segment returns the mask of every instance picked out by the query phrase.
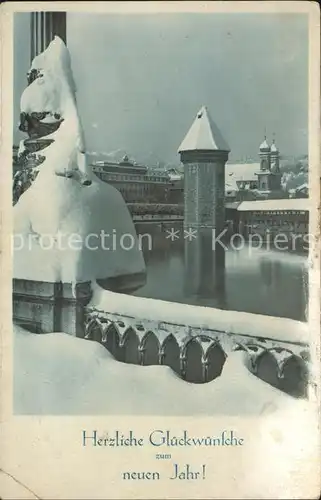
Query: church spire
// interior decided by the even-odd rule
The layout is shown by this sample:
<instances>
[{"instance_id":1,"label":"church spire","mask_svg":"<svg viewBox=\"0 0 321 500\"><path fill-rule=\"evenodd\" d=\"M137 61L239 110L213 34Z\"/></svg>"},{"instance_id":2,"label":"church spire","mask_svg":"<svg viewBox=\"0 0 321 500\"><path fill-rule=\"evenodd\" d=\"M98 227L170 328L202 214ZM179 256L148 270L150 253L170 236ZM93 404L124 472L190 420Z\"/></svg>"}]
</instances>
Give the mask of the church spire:
<instances>
[{"instance_id":1,"label":"church spire","mask_svg":"<svg viewBox=\"0 0 321 500\"><path fill-rule=\"evenodd\" d=\"M270 147L267 141L266 128L265 126L264 131L264 140L261 144L259 148L260 150L260 152L270 152Z\"/></svg>"}]
</instances>

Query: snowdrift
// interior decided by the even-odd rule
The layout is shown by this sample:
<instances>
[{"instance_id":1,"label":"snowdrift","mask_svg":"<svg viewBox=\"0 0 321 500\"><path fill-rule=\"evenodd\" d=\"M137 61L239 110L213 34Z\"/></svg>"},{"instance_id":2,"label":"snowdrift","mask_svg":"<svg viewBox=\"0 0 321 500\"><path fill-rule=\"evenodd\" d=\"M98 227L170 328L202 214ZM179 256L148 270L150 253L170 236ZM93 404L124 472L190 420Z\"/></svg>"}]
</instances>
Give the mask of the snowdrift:
<instances>
[{"instance_id":1,"label":"snowdrift","mask_svg":"<svg viewBox=\"0 0 321 500\"><path fill-rule=\"evenodd\" d=\"M92 415L105 414L155 415L209 415L252 416L266 414L289 407L302 408L306 402L293 399L257 378L248 371L246 353L238 351L229 355L220 377L206 384L192 384L180 379L168 366L141 366L125 364L115 360L103 346L95 342L77 338L61 333L36 335L14 326L15 335L14 342L15 373L14 380L14 412L20 414Z\"/></svg>"}]
</instances>

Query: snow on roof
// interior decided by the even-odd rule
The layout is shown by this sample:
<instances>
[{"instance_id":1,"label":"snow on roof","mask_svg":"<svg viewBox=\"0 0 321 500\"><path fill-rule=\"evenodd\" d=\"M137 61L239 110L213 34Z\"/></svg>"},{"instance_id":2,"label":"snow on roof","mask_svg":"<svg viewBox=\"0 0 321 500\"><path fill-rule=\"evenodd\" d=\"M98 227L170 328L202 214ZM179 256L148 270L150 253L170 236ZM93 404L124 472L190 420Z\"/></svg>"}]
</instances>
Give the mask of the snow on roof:
<instances>
[{"instance_id":1,"label":"snow on roof","mask_svg":"<svg viewBox=\"0 0 321 500\"><path fill-rule=\"evenodd\" d=\"M225 208L228 209L237 209L237 208L240 204L242 202L238 201L234 201L236 202L226 202L225 204Z\"/></svg>"},{"instance_id":2,"label":"snow on roof","mask_svg":"<svg viewBox=\"0 0 321 500\"><path fill-rule=\"evenodd\" d=\"M289 199L276 199L253 201L244 201L238 206L237 210L240 211L266 211L264 210L273 211L285 210L300 211L309 211L311 208L311 201L307 198L295 199L297 198Z\"/></svg>"},{"instance_id":3,"label":"snow on roof","mask_svg":"<svg viewBox=\"0 0 321 500\"><path fill-rule=\"evenodd\" d=\"M277 153L279 152L277 147L274 141L273 142L271 146L271 153Z\"/></svg>"},{"instance_id":4,"label":"snow on roof","mask_svg":"<svg viewBox=\"0 0 321 500\"><path fill-rule=\"evenodd\" d=\"M230 151L230 149L217 126L209 115L207 108L204 105L197 114L195 119L192 125L181 144L177 152L200 150Z\"/></svg>"},{"instance_id":5,"label":"snow on roof","mask_svg":"<svg viewBox=\"0 0 321 500\"><path fill-rule=\"evenodd\" d=\"M225 184L226 188L231 189L238 190L237 181L257 181L257 177L256 173L260 170L260 163L240 163L236 164L226 163L225 168Z\"/></svg>"},{"instance_id":6,"label":"snow on roof","mask_svg":"<svg viewBox=\"0 0 321 500\"><path fill-rule=\"evenodd\" d=\"M182 180L182 175L178 173L174 174L167 172L167 176L168 175L170 180L172 181L176 181L177 179L177 181Z\"/></svg>"},{"instance_id":7,"label":"snow on roof","mask_svg":"<svg viewBox=\"0 0 321 500\"><path fill-rule=\"evenodd\" d=\"M302 185L296 187L295 190L299 191L301 190L308 189L308 183L305 183L301 184Z\"/></svg>"}]
</instances>

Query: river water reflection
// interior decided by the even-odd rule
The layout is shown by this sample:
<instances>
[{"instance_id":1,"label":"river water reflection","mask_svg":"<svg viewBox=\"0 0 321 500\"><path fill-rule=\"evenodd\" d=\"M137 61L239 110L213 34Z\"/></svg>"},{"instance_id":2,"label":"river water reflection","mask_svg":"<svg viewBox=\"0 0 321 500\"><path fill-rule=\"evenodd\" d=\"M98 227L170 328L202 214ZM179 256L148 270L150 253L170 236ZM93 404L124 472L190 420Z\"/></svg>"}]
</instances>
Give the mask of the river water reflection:
<instances>
[{"instance_id":1,"label":"river water reflection","mask_svg":"<svg viewBox=\"0 0 321 500\"><path fill-rule=\"evenodd\" d=\"M136 227L138 234L149 233L152 238L152 248L148 249L146 244L143 248L147 271L147 282L145 286L135 292L136 296L145 297L189 304L284 317L305 321L307 286L307 255L256 248L244 247L238 250L230 248L225 252L225 271L210 279L216 282L211 291L207 285L204 290L192 291L188 284L196 278L185 263L186 255L184 248L188 243L182 238L172 242L169 238L164 227L141 224ZM194 251L189 248L188 254Z\"/></svg>"}]
</instances>

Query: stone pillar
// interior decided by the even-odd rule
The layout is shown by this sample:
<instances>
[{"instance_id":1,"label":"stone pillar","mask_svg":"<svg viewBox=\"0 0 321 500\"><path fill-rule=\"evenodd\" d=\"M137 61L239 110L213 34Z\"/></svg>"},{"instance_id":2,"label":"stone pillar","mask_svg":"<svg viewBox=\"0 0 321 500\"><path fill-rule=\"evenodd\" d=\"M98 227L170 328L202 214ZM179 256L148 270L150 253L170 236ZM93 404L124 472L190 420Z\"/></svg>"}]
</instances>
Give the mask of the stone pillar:
<instances>
[{"instance_id":1,"label":"stone pillar","mask_svg":"<svg viewBox=\"0 0 321 500\"><path fill-rule=\"evenodd\" d=\"M72 335L83 338L85 333L85 307L90 301L92 294L91 286L90 282L76 283L74 287L69 283L54 282L44 282L19 279L13 279L13 321L17 324L26 329L35 333L65 332Z\"/></svg>"},{"instance_id":2,"label":"stone pillar","mask_svg":"<svg viewBox=\"0 0 321 500\"><path fill-rule=\"evenodd\" d=\"M39 12L31 12L31 27L30 25L31 32L31 62L34 57L44 51L48 47L49 43L53 40L55 35L59 36L67 44L66 27L66 12L54 12L43 11Z\"/></svg>"}]
</instances>

